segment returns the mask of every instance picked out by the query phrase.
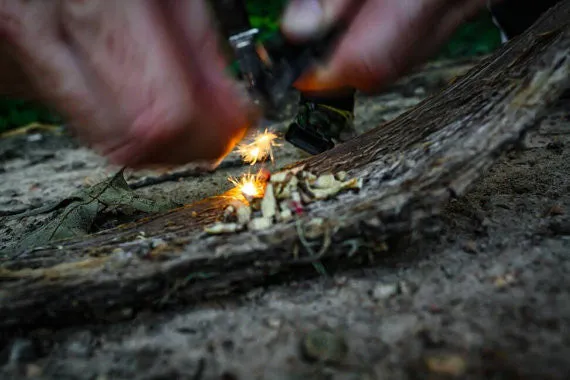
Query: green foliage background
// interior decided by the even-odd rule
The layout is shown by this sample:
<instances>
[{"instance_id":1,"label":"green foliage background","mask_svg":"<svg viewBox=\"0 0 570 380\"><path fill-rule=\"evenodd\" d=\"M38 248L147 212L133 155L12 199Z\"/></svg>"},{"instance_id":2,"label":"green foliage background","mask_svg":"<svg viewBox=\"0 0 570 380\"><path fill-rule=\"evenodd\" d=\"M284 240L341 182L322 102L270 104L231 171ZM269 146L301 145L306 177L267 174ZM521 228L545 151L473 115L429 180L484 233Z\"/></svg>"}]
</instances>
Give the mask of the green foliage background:
<instances>
[{"instance_id":1,"label":"green foliage background","mask_svg":"<svg viewBox=\"0 0 570 380\"><path fill-rule=\"evenodd\" d=\"M437 58L454 58L486 54L492 51L500 45L500 35L487 13L482 13L479 17L461 27L455 35L441 51ZM60 116L37 104L16 99L0 99L0 132L34 122L49 123L62 123ZM278 28L278 20L286 0L247 0L248 9L250 13L252 24L262 30L262 39Z\"/></svg>"}]
</instances>

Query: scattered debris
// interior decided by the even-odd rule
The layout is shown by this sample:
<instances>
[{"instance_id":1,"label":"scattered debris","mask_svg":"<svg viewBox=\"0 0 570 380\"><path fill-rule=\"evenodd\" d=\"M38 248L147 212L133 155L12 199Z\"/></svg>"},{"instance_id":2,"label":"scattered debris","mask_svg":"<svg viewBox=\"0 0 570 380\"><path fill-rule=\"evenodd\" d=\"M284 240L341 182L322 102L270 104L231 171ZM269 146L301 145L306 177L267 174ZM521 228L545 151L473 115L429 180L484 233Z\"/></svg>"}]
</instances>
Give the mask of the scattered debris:
<instances>
[{"instance_id":1,"label":"scattered debris","mask_svg":"<svg viewBox=\"0 0 570 380\"><path fill-rule=\"evenodd\" d=\"M340 172L335 175L328 173L317 176L301 169L297 168L272 174L261 171L256 175L246 174L240 179L229 178L236 187L229 193L232 200L223 212L221 221L204 229L209 234L226 234L238 232L247 229L255 231L265 230L275 223L292 221L295 215L303 215L306 205L316 201L330 198L341 192L351 190L360 190L364 182L358 178L347 180L347 172ZM319 217L307 222L305 235L309 240L323 235L325 221Z\"/></svg>"}]
</instances>

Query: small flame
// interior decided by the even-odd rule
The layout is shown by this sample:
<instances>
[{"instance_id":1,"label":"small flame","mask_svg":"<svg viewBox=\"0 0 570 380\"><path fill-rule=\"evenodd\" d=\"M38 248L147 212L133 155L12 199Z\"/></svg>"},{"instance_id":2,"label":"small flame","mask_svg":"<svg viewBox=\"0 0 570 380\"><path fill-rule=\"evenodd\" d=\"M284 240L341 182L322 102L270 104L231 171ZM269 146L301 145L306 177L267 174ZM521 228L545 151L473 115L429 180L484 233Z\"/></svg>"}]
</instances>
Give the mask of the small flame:
<instances>
[{"instance_id":1,"label":"small flame","mask_svg":"<svg viewBox=\"0 0 570 380\"><path fill-rule=\"evenodd\" d=\"M272 147L279 146L275 141L278 137L275 133L270 132L266 129L264 132L257 135L252 143L247 144L243 144L238 147L238 151L241 156L243 161L252 165L269 157L273 163L274 159Z\"/></svg>"},{"instance_id":2,"label":"small flame","mask_svg":"<svg viewBox=\"0 0 570 380\"><path fill-rule=\"evenodd\" d=\"M265 183L264 172L260 171L257 175L249 174L243 174L239 180L230 176L229 181L235 186L234 191L235 192L234 196L237 197L241 196L247 199L258 198L262 198L264 194L265 188Z\"/></svg>"}]
</instances>

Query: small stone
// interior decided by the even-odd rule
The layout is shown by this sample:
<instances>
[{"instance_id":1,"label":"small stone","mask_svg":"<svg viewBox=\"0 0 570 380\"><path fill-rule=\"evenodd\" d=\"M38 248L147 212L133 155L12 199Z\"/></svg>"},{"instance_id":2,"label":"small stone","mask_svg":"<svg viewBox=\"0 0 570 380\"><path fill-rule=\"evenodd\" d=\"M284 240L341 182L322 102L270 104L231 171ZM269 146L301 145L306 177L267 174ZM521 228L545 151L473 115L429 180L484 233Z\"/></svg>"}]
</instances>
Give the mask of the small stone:
<instances>
[{"instance_id":1,"label":"small stone","mask_svg":"<svg viewBox=\"0 0 570 380\"><path fill-rule=\"evenodd\" d=\"M467 369L467 364L464 358L458 355L454 354L436 354L427 356L425 359L425 364L428 371L440 375L450 376L456 378L462 376L466 373Z\"/></svg>"},{"instance_id":2,"label":"small stone","mask_svg":"<svg viewBox=\"0 0 570 380\"><path fill-rule=\"evenodd\" d=\"M35 133L37 134L32 134L27 137L27 140L30 142L37 142L43 140L43 135L40 133Z\"/></svg>"},{"instance_id":3,"label":"small stone","mask_svg":"<svg viewBox=\"0 0 570 380\"><path fill-rule=\"evenodd\" d=\"M382 284L377 286L376 286L373 291L372 295L374 299L379 300L388 298L394 295L398 292L398 288L397 284Z\"/></svg>"},{"instance_id":4,"label":"small stone","mask_svg":"<svg viewBox=\"0 0 570 380\"><path fill-rule=\"evenodd\" d=\"M505 287L515 282L515 276L512 274L508 273L506 274L495 278L494 283L496 287L501 288Z\"/></svg>"},{"instance_id":5,"label":"small stone","mask_svg":"<svg viewBox=\"0 0 570 380\"><path fill-rule=\"evenodd\" d=\"M554 205L548 210L547 215L551 216L564 215L565 213L564 209L559 205Z\"/></svg>"},{"instance_id":6,"label":"small stone","mask_svg":"<svg viewBox=\"0 0 570 380\"><path fill-rule=\"evenodd\" d=\"M268 326L274 329L279 329L282 325L283 323L281 319L277 318L269 318L266 320L267 326Z\"/></svg>"},{"instance_id":7,"label":"small stone","mask_svg":"<svg viewBox=\"0 0 570 380\"><path fill-rule=\"evenodd\" d=\"M302 340L301 349L304 358L310 361L316 361L329 364L341 362L346 356L348 352L348 346L343 336L332 332L320 329L309 332Z\"/></svg>"},{"instance_id":8,"label":"small stone","mask_svg":"<svg viewBox=\"0 0 570 380\"><path fill-rule=\"evenodd\" d=\"M26 377L31 378L36 378L42 376L43 372L43 368L35 364L28 364L26 367Z\"/></svg>"},{"instance_id":9,"label":"small stone","mask_svg":"<svg viewBox=\"0 0 570 380\"><path fill-rule=\"evenodd\" d=\"M466 253L475 254L477 253L477 246L475 241L470 240L462 243L462 248Z\"/></svg>"}]
</instances>

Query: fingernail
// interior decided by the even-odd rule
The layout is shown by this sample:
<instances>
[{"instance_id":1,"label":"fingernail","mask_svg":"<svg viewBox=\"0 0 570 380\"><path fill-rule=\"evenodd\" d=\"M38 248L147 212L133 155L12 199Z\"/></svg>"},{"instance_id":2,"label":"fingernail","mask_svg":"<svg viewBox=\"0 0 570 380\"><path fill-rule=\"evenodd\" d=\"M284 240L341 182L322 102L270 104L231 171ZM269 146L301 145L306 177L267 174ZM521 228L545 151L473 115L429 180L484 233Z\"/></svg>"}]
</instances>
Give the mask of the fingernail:
<instances>
[{"instance_id":1,"label":"fingernail","mask_svg":"<svg viewBox=\"0 0 570 380\"><path fill-rule=\"evenodd\" d=\"M293 0L286 10L283 16L282 25L283 30L290 38L299 39L307 39L312 37L319 33L324 17L323 10L319 0Z\"/></svg>"}]
</instances>

